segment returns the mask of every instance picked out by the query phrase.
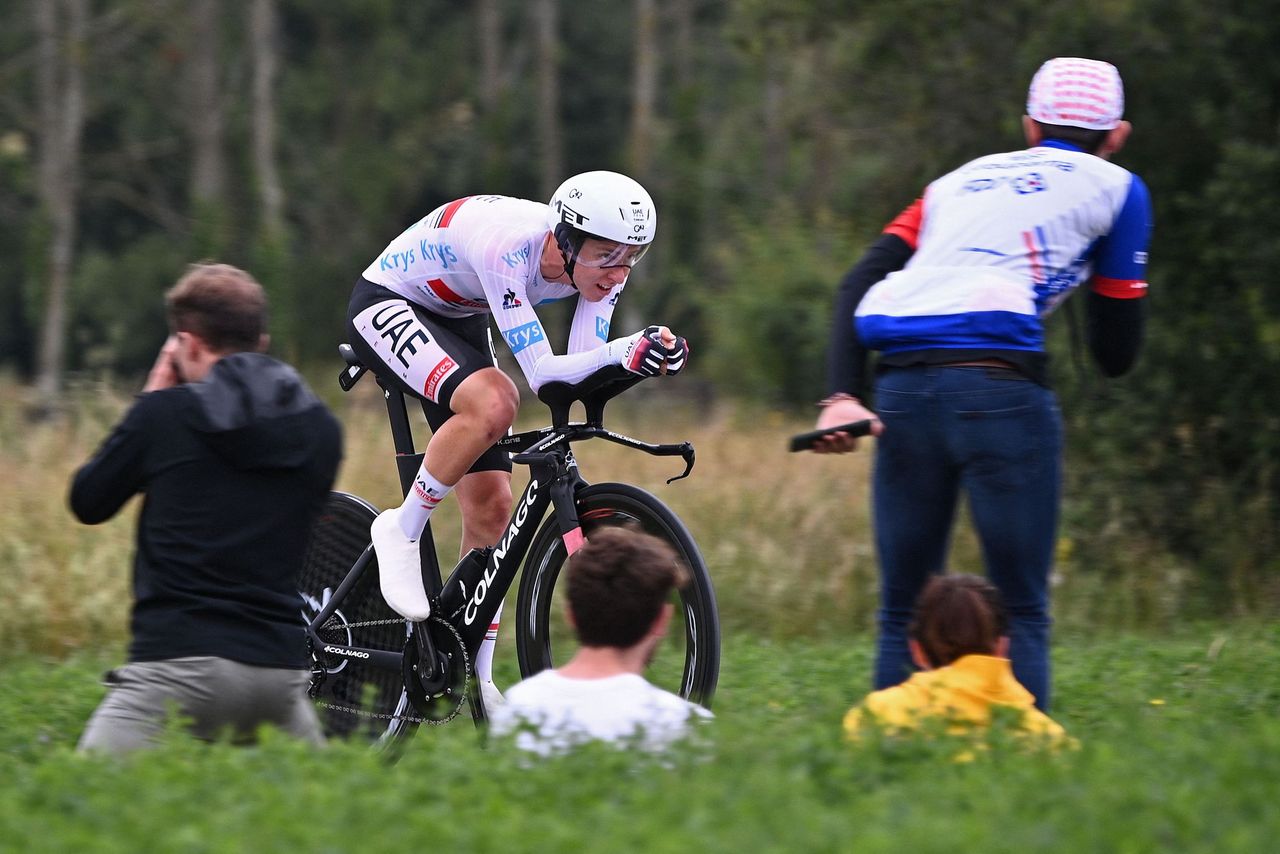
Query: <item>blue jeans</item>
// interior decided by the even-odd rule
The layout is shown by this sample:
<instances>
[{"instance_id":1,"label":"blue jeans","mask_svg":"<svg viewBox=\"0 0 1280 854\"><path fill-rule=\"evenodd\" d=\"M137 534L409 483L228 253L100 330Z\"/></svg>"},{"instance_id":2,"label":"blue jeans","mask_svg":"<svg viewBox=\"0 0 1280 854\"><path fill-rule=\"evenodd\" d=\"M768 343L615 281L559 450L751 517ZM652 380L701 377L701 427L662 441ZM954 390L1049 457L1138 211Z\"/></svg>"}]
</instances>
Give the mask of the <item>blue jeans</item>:
<instances>
[{"instance_id":1,"label":"blue jeans","mask_svg":"<svg viewBox=\"0 0 1280 854\"><path fill-rule=\"evenodd\" d=\"M1036 705L1043 710L1049 707L1050 679L1048 651L1050 627L1048 584L1054 551L1060 494L1062 437L1061 418L1054 393L1008 369L972 366L918 366L886 369L876 382L876 406L886 430L878 439L873 480L873 515L881 578L881 604L874 684L877 689L903 682L913 669L905 639L915 600L931 575L945 572L951 527L959 494L963 489L981 545L988 576L1001 592L1010 616L1010 653L1016 678L1036 696Z\"/></svg>"}]
</instances>

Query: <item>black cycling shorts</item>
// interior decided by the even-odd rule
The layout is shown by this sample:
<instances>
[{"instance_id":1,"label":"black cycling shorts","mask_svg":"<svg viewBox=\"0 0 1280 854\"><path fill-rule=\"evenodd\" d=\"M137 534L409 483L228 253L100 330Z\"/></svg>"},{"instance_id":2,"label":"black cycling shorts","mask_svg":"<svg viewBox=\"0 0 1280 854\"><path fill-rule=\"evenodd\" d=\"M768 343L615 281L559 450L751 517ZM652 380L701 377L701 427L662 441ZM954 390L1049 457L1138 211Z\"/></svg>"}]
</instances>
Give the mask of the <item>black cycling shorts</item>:
<instances>
[{"instance_id":1,"label":"black cycling shorts","mask_svg":"<svg viewBox=\"0 0 1280 854\"><path fill-rule=\"evenodd\" d=\"M420 400L424 414L434 432L454 414L449 405L453 392L464 379L481 369L497 367L486 314L453 319L437 315L386 288L361 278L353 291L347 314L347 338L362 362L379 377ZM484 453L469 471L512 471L510 455L493 446Z\"/></svg>"}]
</instances>

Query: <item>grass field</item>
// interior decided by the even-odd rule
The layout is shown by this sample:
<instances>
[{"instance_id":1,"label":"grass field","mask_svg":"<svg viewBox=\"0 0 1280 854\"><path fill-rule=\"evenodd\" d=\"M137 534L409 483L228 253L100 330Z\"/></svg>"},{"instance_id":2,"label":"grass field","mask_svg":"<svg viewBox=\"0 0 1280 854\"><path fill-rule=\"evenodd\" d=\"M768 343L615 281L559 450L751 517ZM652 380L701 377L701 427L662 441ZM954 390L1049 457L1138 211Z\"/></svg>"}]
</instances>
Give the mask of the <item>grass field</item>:
<instances>
[{"instance_id":1,"label":"grass field","mask_svg":"<svg viewBox=\"0 0 1280 854\"><path fill-rule=\"evenodd\" d=\"M0 851L178 852L459 850L472 851L1273 851L1280 825L1276 802L1280 777L1280 675L1273 661L1280 633L1273 625L1187 626L1175 636L1061 637L1057 646L1055 715L1081 743L1079 750L1055 756L1022 753L998 740L972 762L953 762L956 744L909 739L849 746L840 741L838 719L867 685L870 637L768 640L742 634L726 638L722 681L706 746L663 767L600 749L529 767L501 745L482 746L469 722L419 732L394 765L352 745L333 744L318 753L276 738L250 749L174 740L159 750L124 763L80 757L69 750L101 692L93 680L106 662L82 655L56 662L28 659L0 665L6 691L0 697Z\"/></svg>"},{"instance_id":2,"label":"grass field","mask_svg":"<svg viewBox=\"0 0 1280 854\"><path fill-rule=\"evenodd\" d=\"M725 635L721 682L705 747L660 765L599 749L531 767L500 745L483 746L469 722L419 732L397 764L345 743L316 752L271 736L257 749L205 746L176 737L159 750L122 763L75 756L71 748L102 693L98 674L120 661L126 633L134 505L106 526L82 527L64 509L67 480L128 402L113 393L89 388L65 423L31 429L12 406L0 406L0 595L7 605L0 632L0 851L153 851L194 852L450 850L505 851L1271 851L1280 835L1280 671L1273 665L1280 629L1261 621L1180 623L1179 595L1195 576L1137 542L1132 570L1106 579L1072 562L1072 531L1064 531L1055 586L1055 717L1082 743L1079 750L1054 756L1021 753L999 738L972 762L957 763L955 743L892 739L850 747L840 739L839 719L867 688L876 582L866 503L868 454L834 460L784 453L784 438L809 424L774 414L689 408L671 412L641 394L610 425L650 442L694 441L699 459L691 479L665 485L680 465L602 443L580 446L579 459L587 479L634 481L674 507L697 536L716 582ZM347 456L339 485L385 507L397 497L380 406L370 387L335 403L347 429ZM962 525L952 554L953 570L980 570L977 547ZM458 533L450 506L436 515L437 542L449 553ZM496 665L501 684L516 679L513 653L505 640Z\"/></svg>"}]
</instances>

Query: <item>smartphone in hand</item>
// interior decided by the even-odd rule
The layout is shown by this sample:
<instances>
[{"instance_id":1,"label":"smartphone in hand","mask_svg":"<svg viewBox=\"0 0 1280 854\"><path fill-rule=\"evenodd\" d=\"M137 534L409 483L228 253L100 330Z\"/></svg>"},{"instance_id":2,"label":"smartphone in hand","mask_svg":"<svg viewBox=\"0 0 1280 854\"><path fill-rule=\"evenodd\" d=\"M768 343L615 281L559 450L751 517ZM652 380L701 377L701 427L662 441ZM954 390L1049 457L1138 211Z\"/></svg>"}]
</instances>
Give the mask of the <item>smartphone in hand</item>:
<instances>
[{"instance_id":1,"label":"smartphone in hand","mask_svg":"<svg viewBox=\"0 0 1280 854\"><path fill-rule=\"evenodd\" d=\"M818 441L834 434L842 432L854 437L868 436L871 432L872 419L865 419L858 421L830 427L825 429L810 431L792 436L789 441L789 451L794 452L811 450Z\"/></svg>"}]
</instances>

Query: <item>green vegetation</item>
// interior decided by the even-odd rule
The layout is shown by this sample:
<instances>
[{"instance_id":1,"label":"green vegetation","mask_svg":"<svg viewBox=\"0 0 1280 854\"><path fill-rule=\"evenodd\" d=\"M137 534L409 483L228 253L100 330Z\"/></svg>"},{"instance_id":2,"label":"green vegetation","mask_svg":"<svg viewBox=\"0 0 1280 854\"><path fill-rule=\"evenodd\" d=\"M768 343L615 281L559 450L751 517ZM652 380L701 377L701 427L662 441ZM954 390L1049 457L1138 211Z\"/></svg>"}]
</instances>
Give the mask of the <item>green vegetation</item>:
<instances>
[{"instance_id":1,"label":"green vegetation","mask_svg":"<svg viewBox=\"0 0 1280 854\"><path fill-rule=\"evenodd\" d=\"M465 719L441 729L421 729L394 765L352 745L334 744L317 753L275 737L252 749L202 745L177 736L159 750L122 762L76 756L69 751L101 691L94 680L104 661L84 656L61 662L30 660L0 665L6 691L0 699L0 850L168 852L453 850L768 851L1256 851L1269 849L1280 829L1273 784L1280 775L1280 679L1272 660L1280 634L1273 625L1186 625L1173 634L1066 635L1057 642L1055 715L1081 743L1080 750L1055 756L1021 753L993 734L992 747L967 763L953 762L956 744L910 739L847 746L839 736L839 719L868 683L870 638L861 634L774 641L743 633L728 636L716 718L700 751L662 765L601 749L531 766L497 743L484 747Z\"/></svg>"},{"instance_id":2,"label":"green vegetation","mask_svg":"<svg viewBox=\"0 0 1280 854\"><path fill-rule=\"evenodd\" d=\"M1175 565L1134 562L1130 570L1105 577L1080 561L1090 531L1067 526L1060 545L1054 714L1081 743L1081 750L1056 756L1022 754L994 735L992 748L966 764L952 761L957 745L913 740L844 745L839 720L868 686L875 575L866 514L866 454L834 461L783 452L783 438L806 423L776 415L684 410L655 421L649 398L618 402L613 426L654 441L693 440L700 451L693 478L666 486L673 465L598 442L582 446L579 457L587 478L632 480L663 496L697 531L715 578L726 632L717 717L700 752L662 766L601 750L530 766L499 744L484 746L466 720L419 732L394 765L355 745L334 744L319 753L272 736L252 750L200 745L178 734L157 751L121 763L78 756L71 749L102 692L98 675L123 659L133 511L96 529L77 525L64 510L66 479L128 401L101 390L84 389L74 419L32 430L0 406L0 564L0 595L11 605L0 629L0 680L0 850L200 852L385 850L410 846L473 850L856 851L1264 850L1280 829L1272 803L1280 766L1280 675L1272 664L1280 630L1259 620L1185 619L1197 610L1197 575ZM339 403L349 442L341 485L385 506L394 496L394 478L376 394L370 385ZM955 545L953 568L978 570L977 547L965 533ZM507 631L495 662L501 685L518 678ZM453 550L458 524L451 508L438 519L441 553Z\"/></svg>"}]
</instances>

